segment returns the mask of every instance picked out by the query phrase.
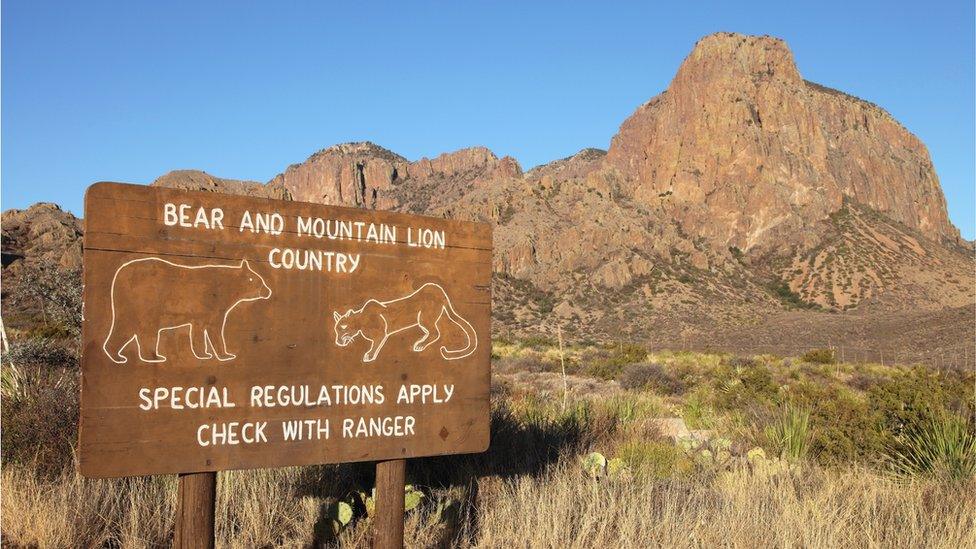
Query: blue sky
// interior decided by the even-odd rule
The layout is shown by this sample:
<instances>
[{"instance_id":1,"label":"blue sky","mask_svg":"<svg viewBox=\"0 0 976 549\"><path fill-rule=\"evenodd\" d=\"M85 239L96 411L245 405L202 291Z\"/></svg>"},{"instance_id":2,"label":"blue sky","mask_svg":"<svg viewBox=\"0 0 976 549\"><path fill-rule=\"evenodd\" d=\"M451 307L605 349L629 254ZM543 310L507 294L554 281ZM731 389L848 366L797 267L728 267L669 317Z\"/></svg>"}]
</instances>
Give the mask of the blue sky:
<instances>
[{"instance_id":1,"label":"blue sky","mask_svg":"<svg viewBox=\"0 0 976 549\"><path fill-rule=\"evenodd\" d=\"M778 35L789 43L804 77L867 99L885 108L928 145L948 199L951 218L971 240L976 232L974 184L974 2L893 2L718 3L424 2L62 2L4 0L2 14L2 208L23 207L38 201L55 201L80 214L84 188L98 180L148 182L171 169L198 168L223 177L266 180L319 149L340 142L370 140L412 159L478 144L517 158L526 169L590 146L605 148L621 122L640 104L664 89L698 37L717 31Z\"/></svg>"}]
</instances>

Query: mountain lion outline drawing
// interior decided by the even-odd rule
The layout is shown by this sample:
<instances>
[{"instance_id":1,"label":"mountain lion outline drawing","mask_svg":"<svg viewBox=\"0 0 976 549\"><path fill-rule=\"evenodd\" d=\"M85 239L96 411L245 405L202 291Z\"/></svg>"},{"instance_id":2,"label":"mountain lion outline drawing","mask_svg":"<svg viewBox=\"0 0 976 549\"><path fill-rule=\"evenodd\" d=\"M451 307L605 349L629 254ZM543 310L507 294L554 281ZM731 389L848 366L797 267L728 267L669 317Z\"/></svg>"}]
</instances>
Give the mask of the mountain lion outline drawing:
<instances>
[{"instance_id":1,"label":"mountain lion outline drawing","mask_svg":"<svg viewBox=\"0 0 976 549\"><path fill-rule=\"evenodd\" d=\"M467 338L466 347L451 350L441 345L440 354L446 360L458 360L471 355L478 347L477 335L471 324L457 312L444 289L437 283L426 283L406 296L388 301L368 300L357 310L348 310L345 315L333 310L335 342L338 347L346 347L359 336L371 344L361 360L366 363L373 362L391 335L416 327L424 333L412 346L413 352L422 352L440 339L441 333L439 322L445 317L459 327Z\"/></svg>"},{"instance_id":2,"label":"mountain lion outline drawing","mask_svg":"<svg viewBox=\"0 0 976 549\"><path fill-rule=\"evenodd\" d=\"M188 327L190 349L195 358L228 361L237 357L228 351L224 333L230 312L242 303L271 298L272 291L263 278L253 270L245 259L236 265L208 265L194 266L177 264L160 258L150 257L128 261L120 266L113 277L111 289L112 323L102 348L111 361L122 364L129 361L122 351L134 342L139 360L149 363L164 363L167 358L159 353L159 339L163 331Z\"/></svg>"}]
</instances>

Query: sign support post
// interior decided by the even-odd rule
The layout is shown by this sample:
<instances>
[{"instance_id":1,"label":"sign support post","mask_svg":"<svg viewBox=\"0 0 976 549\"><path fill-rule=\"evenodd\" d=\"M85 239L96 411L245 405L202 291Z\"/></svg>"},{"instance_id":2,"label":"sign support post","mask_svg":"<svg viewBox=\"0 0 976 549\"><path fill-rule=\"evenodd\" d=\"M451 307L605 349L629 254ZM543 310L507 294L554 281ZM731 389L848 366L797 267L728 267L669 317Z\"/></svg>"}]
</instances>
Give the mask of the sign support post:
<instances>
[{"instance_id":1,"label":"sign support post","mask_svg":"<svg viewBox=\"0 0 976 549\"><path fill-rule=\"evenodd\" d=\"M216 492L216 472L202 472L179 474L178 504L173 547L180 549L213 549L215 545L215 514Z\"/></svg>"},{"instance_id":2,"label":"sign support post","mask_svg":"<svg viewBox=\"0 0 976 549\"><path fill-rule=\"evenodd\" d=\"M379 461L376 466L376 518L374 536L374 549L403 549L404 525L405 459Z\"/></svg>"}]
</instances>

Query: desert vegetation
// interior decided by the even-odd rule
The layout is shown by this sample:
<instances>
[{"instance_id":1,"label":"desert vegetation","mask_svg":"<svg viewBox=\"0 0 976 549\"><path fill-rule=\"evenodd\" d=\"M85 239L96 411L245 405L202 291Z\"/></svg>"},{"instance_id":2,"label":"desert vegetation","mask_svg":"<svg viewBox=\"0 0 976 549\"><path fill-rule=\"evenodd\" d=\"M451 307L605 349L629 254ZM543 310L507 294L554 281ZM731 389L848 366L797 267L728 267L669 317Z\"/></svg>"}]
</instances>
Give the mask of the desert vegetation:
<instances>
[{"instance_id":1,"label":"desert vegetation","mask_svg":"<svg viewBox=\"0 0 976 549\"><path fill-rule=\"evenodd\" d=\"M410 547L781 546L963 547L976 545L976 438L973 371L926 365L844 364L831 349L815 349L798 357L655 351L630 343L577 342L563 347L546 337L516 340L496 339L493 349L492 443L488 453L410 460L406 538ZM31 301L9 332L11 344L2 364L2 531L4 547L166 547L172 538L177 482L173 476L104 480L83 479L74 470L78 404L77 295L67 291L72 284L50 276L46 300L25 292L20 299ZM371 533L373 469L369 463L219 473L217 541L222 547L317 546L368 547Z\"/></svg>"}]
</instances>

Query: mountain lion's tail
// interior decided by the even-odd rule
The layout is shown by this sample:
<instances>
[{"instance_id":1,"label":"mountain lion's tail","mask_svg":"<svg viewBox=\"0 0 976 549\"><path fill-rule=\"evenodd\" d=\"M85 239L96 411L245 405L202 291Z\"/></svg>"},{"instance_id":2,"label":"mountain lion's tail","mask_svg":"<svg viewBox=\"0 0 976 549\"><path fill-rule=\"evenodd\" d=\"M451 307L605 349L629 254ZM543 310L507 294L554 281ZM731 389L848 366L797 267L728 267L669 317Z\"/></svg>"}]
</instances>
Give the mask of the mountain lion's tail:
<instances>
[{"instance_id":1,"label":"mountain lion's tail","mask_svg":"<svg viewBox=\"0 0 976 549\"><path fill-rule=\"evenodd\" d=\"M454 310L450 300L446 300L444 305L443 310L451 321L458 325L464 332L468 340L467 344L464 348L455 350L450 350L443 346L440 347L440 353L444 359L449 360L461 359L470 355L477 349L477 335L471 324Z\"/></svg>"}]
</instances>

